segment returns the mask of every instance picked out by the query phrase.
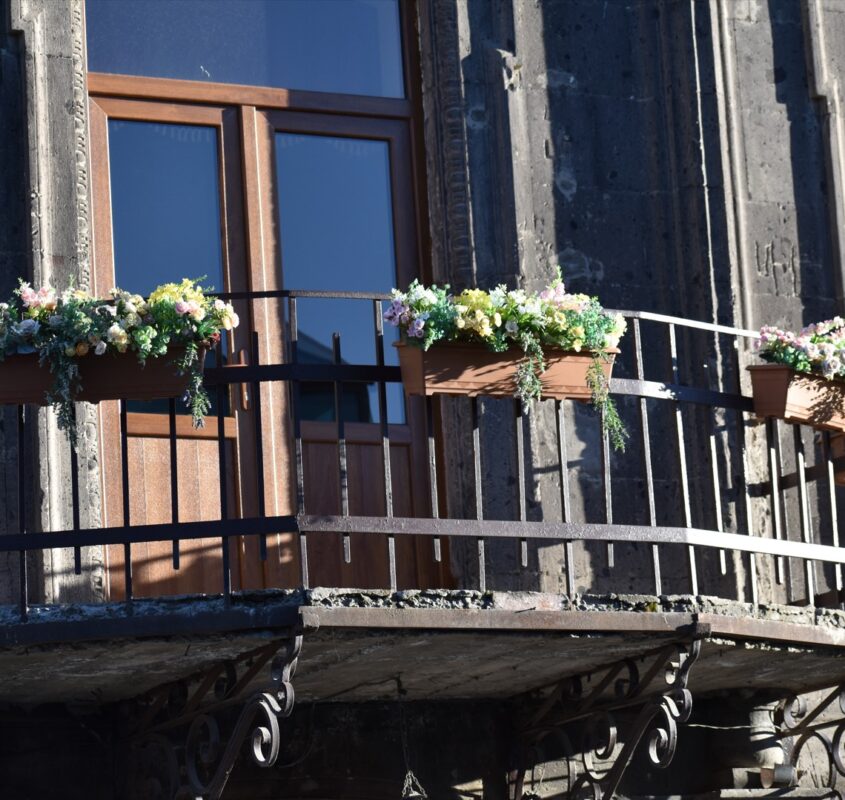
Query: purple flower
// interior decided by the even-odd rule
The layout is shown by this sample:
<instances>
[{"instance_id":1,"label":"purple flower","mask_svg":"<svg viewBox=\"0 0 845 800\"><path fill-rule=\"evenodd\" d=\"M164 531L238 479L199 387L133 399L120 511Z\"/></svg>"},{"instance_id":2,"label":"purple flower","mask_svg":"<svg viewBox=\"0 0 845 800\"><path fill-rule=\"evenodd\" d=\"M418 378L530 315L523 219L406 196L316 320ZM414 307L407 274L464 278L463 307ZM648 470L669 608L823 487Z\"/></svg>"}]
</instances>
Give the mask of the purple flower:
<instances>
[{"instance_id":1,"label":"purple flower","mask_svg":"<svg viewBox=\"0 0 845 800\"><path fill-rule=\"evenodd\" d=\"M384 319L394 327L407 322L407 316L409 309L401 300L395 299L384 314Z\"/></svg>"},{"instance_id":2,"label":"purple flower","mask_svg":"<svg viewBox=\"0 0 845 800\"><path fill-rule=\"evenodd\" d=\"M423 334L423 330L425 323L424 319L416 318L409 326L407 332L408 336L416 338L422 338Z\"/></svg>"}]
</instances>

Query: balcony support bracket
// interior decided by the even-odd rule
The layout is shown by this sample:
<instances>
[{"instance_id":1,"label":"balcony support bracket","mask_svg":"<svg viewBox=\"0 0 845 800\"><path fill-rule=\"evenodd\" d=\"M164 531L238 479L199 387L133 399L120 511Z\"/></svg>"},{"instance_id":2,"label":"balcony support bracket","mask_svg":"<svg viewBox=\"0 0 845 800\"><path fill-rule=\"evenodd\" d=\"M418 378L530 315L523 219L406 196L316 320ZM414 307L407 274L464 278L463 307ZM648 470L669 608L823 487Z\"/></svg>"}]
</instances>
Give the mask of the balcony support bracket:
<instances>
[{"instance_id":1,"label":"balcony support bracket","mask_svg":"<svg viewBox=\"0 0 845 800\"><path fill-rule=\"evenodd\" d=\"M811 755L813 771L822 778L824 787L841 793L845 779L845 683L832 688L813 708L809 709L806 697L793 695L784 700L779 710L779 725L777 737L782 740L786 763L762 775L765 785L780 787L797 785L800 774L799 761L806 746L813 742L821 747L815 746ZM823 754L826 763L819 762L819 757Z\"/></svg>"},{"instance_id":2,"label":"balcony support bracket","mask_svg":"<svg viewBox=\"0 0 845 800\"><path fill-rule=\"evenodd\" d=\"M195 676L199 684L191 694L184 682L163 688L148 699L151 719L133 737L133 759L136 777L131 788L141 797L159 800L219 800L245 742L249 741L249 751L254 762L260 767L272 767L277 760L282 740L281 720L292 714L295 697L292 681L302 644L302 635L297 635L255 653L249 658L217 665L202 676ZM267 680L256 680L261 669L270 666Z\"/></svg>"},{"instance_id":3,"label":"balcony support bracket","mask_svg":"<svg viewBox=\"0 0 845 800\"><path fill-rule=\"evenodd\" d=\"M520 767L516 775L517 797L526 800L540 796L537 792L543 780L544 766L553 760L559 767L554 781L561 781L559 789L567 799L612 800L636 750L648 734L648 759L658 768L667 768L674 757L678 739L678 724L688 720L692 710L692 696L687 686L690 670L700 653L701 640L695 639L684 643L677 642L634 659L628 658L587 675L568 677L554 687L523 727ZM614 715L625 710L635 712L632 721L627 724L623 743ZM573 747L573 742L580 742L580 747Z\"/></svg>"}]
</instances>

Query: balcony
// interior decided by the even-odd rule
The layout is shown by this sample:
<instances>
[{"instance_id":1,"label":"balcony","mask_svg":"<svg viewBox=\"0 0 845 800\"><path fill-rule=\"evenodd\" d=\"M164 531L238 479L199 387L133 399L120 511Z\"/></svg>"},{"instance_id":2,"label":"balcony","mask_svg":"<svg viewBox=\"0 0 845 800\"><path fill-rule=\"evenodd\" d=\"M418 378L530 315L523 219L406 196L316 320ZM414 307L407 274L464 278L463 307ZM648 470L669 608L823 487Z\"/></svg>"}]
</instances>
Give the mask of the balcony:
<instances>
[{"instance_id":1,"label":"balcony","mask_svg":"<svg viewBox=\"0 0 845 800\"><path fill-rule=\"evenodd\" d=\"M704 693L748 687L784 694L832 685L845 677L837 649L845 645L840 608L845 551L839 547L838 460L827 433L754 417L745 373L755 333L646 312L623 312L630 322L611 386L631 436L625 453L612 451L592 410L570 401L544 400L528 411L516 401L479 398L412 398L404 409L396 400L401 377L380 319L385 295L281 291L231 295L258 330L206 369L206 383L216 396L216 414L199 434L190 430L174 402L143 411L128 400L101 404L99 416L104 526L87 526L83 459L62 442L70 472L66 529L38 530L32 520L32 457L26 447L14 447L15 469L6 473L19 498L13 528L0 537L18 603L4 607L0 700L30 704L78 699L96 672L98 704L152 696L178 681L208 687L231 670L242 693L281 641L305 634L296 691L307 701L369 701L395 697L397 674L409 698L445 700L527 696L568 676L664 655L667 648L702 644L691 686ZM370 325L371 362L347 363L342 336L320 346L299 328L305 306L326 301L351 305ZM60 564L81 578L99 569L108 587L102 603L39 596L45 585L75 586ZM17 420L17 442L32 442L40 425L33 408L20 407L5 416Z\"/></svg>"},{"instance_id":2,"label":"balcony","mask_svg":"<svg viewBox=\"0 0 845 800\"><path fill-rule=\"evenodd\" d=\"M328 585L313 559L335 545L344 566L368 557L358 589L544 590L537 553L557 545L565 595L600 592L713 596L746 602L838 607L845 551L840 550L837 473L845 464L834 457L829 435L780 421L755 419L741 363L753 363L753 332L643 312L623 312L630 324L611 386L631 434L626 453L614 453L602 438L598 418L576 402L544 400L532 411L514 402L481 398L411 399L405 420L388 422L388 392L402 381L380 322L383 295L284 291L229 296L250 306L277 304L291 333L284 359L263 356L258 332L236 362L207 367L206 384L218 402L206 428L193 434L174 402L152 414L114 403L118 436L109 441L119 474L105 478L119 523L86 528L77 454L65 443L72 466L69 502L73 524L66 529L39 530L28 520L27 457L15 450L18 494L17 527L0 538L0 550L19 557L19 618L29 619L28 553L72 548L75 573L81 574L85 547L124 547L122 600L131 607L137 563L133 547L153 542L171 542L172 570L178 579L185 544L202 538L206 558L214 558L209 541L217 541L219 574L206 585L229 603L233 590L232 542L239 541L239 558L267 562L269 540L285 536L286 580L260 587L237 581L234 587L302 589ZM374 363L349 363L341 357L341 339L303 358L296 308L315 299L371 308ZM183 494L198 484L180 472L179 441L194 436L204 444L204 466L216 481L240 469L240 482L201 504L201 519L185 519ZM131 439L161 441L165 472L139 486ZM415 557L442 565L436 578L403 576L401 560L411 539ZM165 521L152 521L148 500L137 521L134 498L153 484L163 492L154 501ZM19 440L25 442L36 421L33 408L17 407ZM511 496L492 493L504 474ZM578 545L592 560L582 574ZM398 450L421 446L403 461ZM424 462L426 474L407 475Z\"/></svg>"}]
</instances>

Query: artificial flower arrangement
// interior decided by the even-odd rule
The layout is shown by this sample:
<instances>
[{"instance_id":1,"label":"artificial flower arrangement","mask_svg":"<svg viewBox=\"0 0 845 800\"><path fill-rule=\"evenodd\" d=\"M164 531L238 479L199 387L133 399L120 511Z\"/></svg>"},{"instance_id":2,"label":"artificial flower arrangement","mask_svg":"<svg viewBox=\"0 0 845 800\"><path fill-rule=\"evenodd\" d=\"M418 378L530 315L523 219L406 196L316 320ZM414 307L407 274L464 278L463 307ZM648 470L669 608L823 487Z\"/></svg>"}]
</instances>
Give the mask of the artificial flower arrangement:
<instances>
[{"instance_id":1,"label":"artificial flower arrangement","mask_svg":"<svg viewBox=\"0 0 845 800\"><path fill-rule=\"evenodd\" d=\"M517 368L514 382L517 396L525 403L542 396L541 376L546 369L546 356L549 348L578 353L584 349L593 358L586 377L593 405L601 412L604 426L615 448L623 450L627 434L609 392L609 381L602 367L626 330L626 323L622 315L607 313L595 298L582 294L567 293L559 270L557 277L540 293L530 293L520 289L510 291L502 284L489 292L478 289L468 289L458 294L449 293L449 286L424 286L415 280L406 291L393 290L391 303L384 315L386 321L401 330L406 344L427 350L437 342L479 342L492 351L501 353L513 347L521 348L523 357Z\"/></svg>"},{"instance_id":2,"label":"artificial flower arrangement","mask_svg":"<svg viewBox=\"0 0 845 800\"><path fill-rule=\"evenodd\" d=\"M768 362L785 365L798 372L819 374L828 379L845 377L845 319L837 316L830 320L811 324L797 333L782 330L772 326L763 326L757 344L759 356Z\"/></svg>"},{"instance_id":3,"label":"artificial flower arrangement","mask_svg":"<svg viewBox=\"0 0 845 800\"><path fill-rule=\"evenodd\" d=\"M36 353L41 366L49 367L53 382L45 400L56 409L59 426L76 443L73 401L81 389L80 360L133 352L142 366L151 358L164 358L175 347L179 352L173 363L173 370L188 377L185 400L191 411L195 426L201 426L209 407L209 398L203 386L203 366L200 353L220 340L220 330L230 330L239 324L238 316L231 305L206 294L199 281L185 280L160 286L147 298L115 288L110 291L108 299L96 299L83 290L72 287L61 293L50 287L35 289L22 280L9 303L0 303L0 361L12 356Z\"/></svg>"},{"instance_id":4,"label":"artificial flower arrangement","mask_svg":"<svg viewBox=\"0 0 845 800\"><path fill-rule=\"evenodd\" d=\"M794 423L810 424L818 428L845 432L845 383L838 379L845 378L845 319L835 316L833 319L812 324L797 333L770 326L761 327L757 348L760 357L769 364L750 366L755 412L758 416L782 418Z\"/></svg>"}]
</instances>

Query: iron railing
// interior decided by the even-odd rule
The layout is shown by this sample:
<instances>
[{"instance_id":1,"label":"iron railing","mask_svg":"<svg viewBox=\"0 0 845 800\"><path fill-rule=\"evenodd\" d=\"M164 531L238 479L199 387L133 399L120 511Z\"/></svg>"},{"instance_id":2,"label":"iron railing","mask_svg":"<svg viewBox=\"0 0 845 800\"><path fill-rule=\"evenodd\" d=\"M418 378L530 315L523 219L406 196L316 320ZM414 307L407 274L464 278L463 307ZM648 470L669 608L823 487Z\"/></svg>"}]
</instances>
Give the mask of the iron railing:
<instances>
[{"instance_id":1,"label":"iron railing","mask_svg":"<svg viewBox=\"0 0 845 800\"><path fill-rule=\"evenodd\" d=\"M449 542L452 554L472 552L473 569L462 568L452 579L461 588L486 590L512 587L513 577L543 550L557 544L567 592L614 590L614 575L626 575L625 586L643 586L643 564L648 564L648 590L654 593L717 594L748 600L814 604L826 590L838 604L845 550L839 547L837 467L828 435L773 420L755 420L751 400L743 391L743 369L755 332L652 313L624 311L630 325L611 387L632 435L626 455L613 454L599 424L568 401L543 400L529 415L515 399L507 433L510 466L484 453L491 440L501 449L504 429L484 432L489 403L511 403L474 398L425 399L424 431L419 440L425 449L428 516L397 516L393 484L387 386L401 382L400 369L388 363L382 313L387 294L289 291L228 294L251 312L264 303L287 334L284 363L264 363L253 333L248 365L224 365L219 351L216 366L206 370L206 384L217 396L216 436L219 475L227 475L226 404L233 388L249 386L256 482L251 513L231 507L227 491L221 490L218 520L179 522L176 400L168 401L171 523L132 524L126 400L119 403L123 525L99 528L82 528L78 455L71 453L72 527L66 530L36 531L27 502L28 449L18 446L18 529L0 536L0 551L19 555L19 609L25 621L29 602L28 553L57 548L73 548L76 573L82 570L81 548L123 545L126 601L132 604L133 544L172 541L172 567L180 569L180 544L192 539L220 537L221 592L228 601L232 593L231 537L257 537L260 559L267 559L269 536L289 532L298 544L298 588L312 585L308 537L339 533L346 563L355 558L354 539L383 533L391 589L401 588L397 576L397 537L419 536L429 542L431 558L441 562ZM301 304L317 300L352 303L372 309L373 363L347 364L341 360L341 336L333 336L330 363L304 363L300 353ZM330 385L335 429L339 504L334 514L311 514L306 502L302 389L316 382ZM350 513L344 392L362 384L374 385L382 471L371 481L371 491L382 494L384 514L363 516ZM271 444L260 386L282 383L287 401L290 436L283 443L292 458L292 514L266 514L265 448ZM513 496L502 519L502 497L491 498L484 485L495 465L512 472ZM18 443L24 443L35 418L32 408L17 407ZM463 458L448 455L442 437L465 437L469 445ZM515 567L499 568L503 541L512 543ZM631 545L647 559L617 561L617 548ZM589 554L589 570L579 577L579 547ZM455 493L455 475L473 490ZM511 414L496 406L497 426ZM545 487L542 502L535 502L537 486Z\"/></svg>"}]
</instances>

